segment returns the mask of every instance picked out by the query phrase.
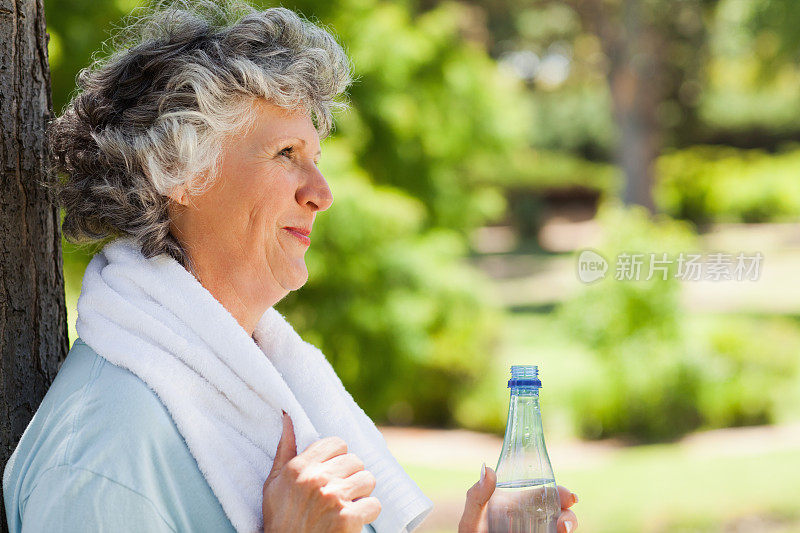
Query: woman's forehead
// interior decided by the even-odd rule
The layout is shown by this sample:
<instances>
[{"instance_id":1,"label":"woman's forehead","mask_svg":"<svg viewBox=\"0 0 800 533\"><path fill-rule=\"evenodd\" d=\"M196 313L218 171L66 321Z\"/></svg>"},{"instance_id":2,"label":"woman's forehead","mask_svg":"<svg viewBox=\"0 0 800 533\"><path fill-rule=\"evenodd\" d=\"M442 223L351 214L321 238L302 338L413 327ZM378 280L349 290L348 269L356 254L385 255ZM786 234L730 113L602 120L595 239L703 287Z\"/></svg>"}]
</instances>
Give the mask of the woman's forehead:
<instances>
[{"instance_id":1,"label":"woman's forehead","mask_svg":"<svg viewBox=\"0 0 800 533\"><path fill-rule=\"evenodd\" d=\"M256 105L255 111L258 115L255 121L255 126L252 133L263 143L275 143L285 140L293 140L304 145L308 145L316 151L319 147L319 136L309 113L302 109L296 110L286 110L270 103Z\"/></svg>"}]
</instances>

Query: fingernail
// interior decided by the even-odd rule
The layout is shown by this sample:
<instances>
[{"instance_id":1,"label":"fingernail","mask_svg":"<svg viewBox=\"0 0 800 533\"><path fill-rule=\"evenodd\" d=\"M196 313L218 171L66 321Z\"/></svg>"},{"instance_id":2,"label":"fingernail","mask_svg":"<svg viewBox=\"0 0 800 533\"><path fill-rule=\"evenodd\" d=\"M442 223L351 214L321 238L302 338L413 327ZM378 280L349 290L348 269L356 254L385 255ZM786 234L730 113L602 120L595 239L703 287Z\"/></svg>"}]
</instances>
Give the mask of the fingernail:
<instances>
[{"instance_id":1,"label":"fingernail","mask_svg":"<svg viewBox=\"0 0 800 533\"><path fill-rule=\"evenodd\" d=\"M482 464L480 480L481 484L482 483L485 477L486 473L486 466L484 461Z\"/></svg>"},{"instance_id":2,"label":"fingernail","mask_svg":"<svg viewBox=\"0 0 800 533\"><path fill-rule=\"evenodd\" d=\"M567 533L571 533L573 530L573 526L571 522L565 522L565 528L567 532Z\"/></svg>"},{"instance_id":3,"label":"fingernail","mask_svg":"<svg viewBox=\"0 0 800 533\"><path fill-rule=\"evenodd\" d=\"M573 500L573 504L578 503L579 500L577 494L573 493L572 494Z\"/></svg>"}]
</instances>

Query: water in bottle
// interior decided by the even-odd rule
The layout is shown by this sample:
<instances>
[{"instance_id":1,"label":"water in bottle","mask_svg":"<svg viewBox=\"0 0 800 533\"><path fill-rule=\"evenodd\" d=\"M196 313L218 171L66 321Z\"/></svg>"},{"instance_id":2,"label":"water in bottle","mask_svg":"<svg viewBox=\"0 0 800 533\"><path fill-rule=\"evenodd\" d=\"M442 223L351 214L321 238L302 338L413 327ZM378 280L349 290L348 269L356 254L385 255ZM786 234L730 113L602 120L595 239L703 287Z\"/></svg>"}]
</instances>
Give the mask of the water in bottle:
<instances>
[{"instance_id":1,"label":"water in bottle","mask_svg":"<svg viewBox=\"0 0 800 533\"><path fill-rule=\"evenodd\" d=\"M530 365L513 365L511 369L511 378L508 383L510 399L506 431L502 449L496 470L497 486L489 502L487 515L489 533L556 533L556 525L560 510L560 502L552 469L545 445L539 402L539 390L542 384L538 377L538 367Z\"/></svg>"}]
</instances>

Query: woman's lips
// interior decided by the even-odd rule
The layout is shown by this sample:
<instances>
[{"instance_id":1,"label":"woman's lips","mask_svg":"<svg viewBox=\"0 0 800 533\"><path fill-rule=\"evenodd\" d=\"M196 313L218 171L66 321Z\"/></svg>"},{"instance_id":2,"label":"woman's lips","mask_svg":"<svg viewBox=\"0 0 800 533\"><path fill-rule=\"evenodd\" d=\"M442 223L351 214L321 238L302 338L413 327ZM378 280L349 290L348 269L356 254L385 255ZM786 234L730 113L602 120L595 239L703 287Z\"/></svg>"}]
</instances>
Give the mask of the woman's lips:
<instances>
[{"instance_id":1,"label":"woman's lips","mask_svg":"<svg viewBox=\"0 0 800 533\"><path fill-rule=\"evenodd\" d=\"M287 227L283 228L291 234L295 236L299 241L306 245L310 245L310 237L302 233L298 229L292 228Z\"/></svg>"}]
</instances>

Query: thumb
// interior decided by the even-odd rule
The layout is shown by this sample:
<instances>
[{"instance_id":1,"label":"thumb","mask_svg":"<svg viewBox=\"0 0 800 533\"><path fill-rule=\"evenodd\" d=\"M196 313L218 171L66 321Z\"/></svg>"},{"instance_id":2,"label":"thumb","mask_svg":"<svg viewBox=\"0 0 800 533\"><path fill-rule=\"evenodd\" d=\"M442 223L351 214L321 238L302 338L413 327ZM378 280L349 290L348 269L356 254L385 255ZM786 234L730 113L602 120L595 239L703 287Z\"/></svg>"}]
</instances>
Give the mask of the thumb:
<instances>
[{"instance_id":1,"label":"thumb","mask_svg":"<svg viewBox=\"0 0 800 533\"><path fill-rule=\"evenodd\" d=\"M472 486L467 492L464 512L459 527L459 532L472 532L480 530L483 519L486 506L494 491L496 486L496 474L493 469L484 465L482 473L481 479Z\"/></svg>"},{"instance_id":2,"label":"thumb","mask_svg":"<svg viewBox=\"0 0 800 533\"><path fill-rule=\"evenodd\" d=\"M276 452L270 473L267 479L269 480L274 477L287 462L297 455L294 429L290 415L283 410L282 423L283 427L281 437L277 446Z\"/></svg>"}]
</instances>

